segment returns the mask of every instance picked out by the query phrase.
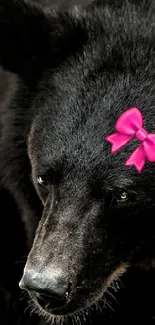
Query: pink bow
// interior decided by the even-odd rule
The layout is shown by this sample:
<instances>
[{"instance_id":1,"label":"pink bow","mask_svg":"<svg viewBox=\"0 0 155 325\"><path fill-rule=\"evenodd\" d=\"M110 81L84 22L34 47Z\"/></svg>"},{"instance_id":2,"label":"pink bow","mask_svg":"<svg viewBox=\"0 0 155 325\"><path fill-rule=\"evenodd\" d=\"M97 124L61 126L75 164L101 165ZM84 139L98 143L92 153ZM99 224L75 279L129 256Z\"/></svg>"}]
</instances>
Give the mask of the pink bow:
<instances>
[{"instance_id":1,"label":"pink bow","mask_svg":"<svg viewBox=\"0 0 155 325\"><path fill-rule=\"evenodd\" d=\"M155 134L148 134L146 130L143 127L143 119L141 113L137 108L133 107L122 114L118 119L115 124L115 128L117 132L110 135L105 138L105 139L112 144L111 153L114 153L127 143L134 137L135 137L142 142L134 151L127 160L124 165L127 166L134 165L139 172L141 172L145 164L146 158L151 162L155 162Z\"/></svg>"}]
</instances>

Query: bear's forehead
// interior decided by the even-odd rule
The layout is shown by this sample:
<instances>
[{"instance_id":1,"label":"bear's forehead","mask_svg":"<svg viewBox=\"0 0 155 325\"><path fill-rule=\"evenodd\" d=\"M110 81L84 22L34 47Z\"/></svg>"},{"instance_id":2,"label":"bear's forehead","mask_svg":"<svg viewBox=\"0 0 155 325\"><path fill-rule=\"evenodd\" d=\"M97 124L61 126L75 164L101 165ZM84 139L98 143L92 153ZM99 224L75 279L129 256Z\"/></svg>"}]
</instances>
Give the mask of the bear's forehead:
<instances>
[{"instance_id":1,"label":"bear's forehead","mask_svg":"<svg viewBox=\"0 0 155 325\"><path fill-rule=\"evenodd\" d=\"M103 130L92 130L91 126L84 128L75 128L70 133L64 121L64 127L59 128L59 124L51 125L46 124L46 126L41 132L37 131L33 133L30 142L30 151L31 161L35 166L35 173L40 175L50 170L63 173L65 177L69 174L73 177L83 177L86 179L96 179L102 182L106 182L106 179L110 187L115 187L114 182L118 186L120 183L120 187L132 182L132 174L127 167L124 166L124 162L128 155L122 150L116 154L112 155L110 151L110 145L105 140L105 136L104 123L102 126Z\"/></svg>"},{"instance_id":2,"label":"bear's forehead","mask_svg":"<svg viewBox=\"0 0 155 325\"><path fill-rule=\"evenodd\" d=\"M60 172L63 176L68 178L68 175L75 179L81 177L86 180L98 181L106 187L110 189L134 187L137 182L145 181L146 173L146 169L143 173L139 174L133 166L131 167L124 166L124 163L132 152L137 146L137 142L133 141L114 154L111 154L111 145L105 140L105 136L109 135L110 131L114 132L113 116L111 117L110 122L106 120L106 116L98 116L95 120L95 116L89 119L82 124L78 125L72 121L71 126L69 116L64 114L62 120L61 113L56 116L52 115L43 121L43 117L40 116L33 128L29 143L29 147L31 162L34 167L34 171L36 175L42 175L48 171L55 172Z\"/></svg>"}]
</instances>

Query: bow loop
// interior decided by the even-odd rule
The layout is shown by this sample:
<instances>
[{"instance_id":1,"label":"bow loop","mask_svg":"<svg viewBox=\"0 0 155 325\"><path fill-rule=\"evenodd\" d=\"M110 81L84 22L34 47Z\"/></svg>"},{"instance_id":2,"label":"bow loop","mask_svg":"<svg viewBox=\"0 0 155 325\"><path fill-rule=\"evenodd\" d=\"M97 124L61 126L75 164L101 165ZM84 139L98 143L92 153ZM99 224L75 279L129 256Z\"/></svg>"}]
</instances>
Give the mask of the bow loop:
<instances>
[{"instance_id":1,"label":"bow loop","mask_svg":"<svg viewBox=\"0 0 155 325\"><path fill-rule=\"evenodd\" d=\"M149 134L147 138L143 143L143 145L147 159L151 162L155 162L155 134Z\"/></svg>"},{"instance_id":2,"label":"bow loop","mask_svg":"<svg viewBox=\"0 0 155 325\"><path fill-rule=\"evenodd\" d=\"M136 108L134 107L124 112L118 119L116 123L115 128L118 132L128 135L134 135L136 131L138 131L143 126L143 122L141 112Z\"/></svg>"}]
</instances>

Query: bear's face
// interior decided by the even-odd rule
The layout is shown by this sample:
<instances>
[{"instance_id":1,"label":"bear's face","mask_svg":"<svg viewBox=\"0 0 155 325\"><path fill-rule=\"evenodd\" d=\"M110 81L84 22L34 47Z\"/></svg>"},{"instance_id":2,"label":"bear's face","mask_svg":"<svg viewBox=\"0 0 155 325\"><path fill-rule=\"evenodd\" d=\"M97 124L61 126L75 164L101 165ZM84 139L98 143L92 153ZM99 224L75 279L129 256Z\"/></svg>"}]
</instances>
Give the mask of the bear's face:
<instances>
[{"instance_id":1,"label":"bear's face","mask_svg":"<svg viewBox=\"0 0 155 325\"><path fill-rule=\"evenodd\" d=\"M105 92L112 75L101 71L96 77L93 73L93 78L80 74L81 67L76 60L70 69L70 65L64 67L53 76L48 75L48 88L42 87L44 91L39 97L36 105L37 113L33 123L29 137L29 153L32 169L32 177L37 191L44 205L44 210L28 260L25 271L35 269L41 276L40 281L59 277L60 287L62 282L68 283L67 300L57 308L49 298L43 302L30 290L32 297L48 312L58 315L74 313L93 304L101 298L113 281L117 281L119 276L123 274L139 255L149 241L152 227L152 216L154 212L154 193L152 185L153 177L150 171L152 167L151 163L147 163L142 173L138 173L133 167L125 167L124 163L130 153L138 146L138 141L132 141L113 156L110 152L110 145L105 141L105 137L114 131L114 127L116 120L125 109L123 88L128 92L127 83L128 76L125 75L119 84L119 73L117 81L109 84L109 91ZM143 96L147 96L144 91ZM129 102L129 107L133 104Z\"/></svg>"}]
</instances>

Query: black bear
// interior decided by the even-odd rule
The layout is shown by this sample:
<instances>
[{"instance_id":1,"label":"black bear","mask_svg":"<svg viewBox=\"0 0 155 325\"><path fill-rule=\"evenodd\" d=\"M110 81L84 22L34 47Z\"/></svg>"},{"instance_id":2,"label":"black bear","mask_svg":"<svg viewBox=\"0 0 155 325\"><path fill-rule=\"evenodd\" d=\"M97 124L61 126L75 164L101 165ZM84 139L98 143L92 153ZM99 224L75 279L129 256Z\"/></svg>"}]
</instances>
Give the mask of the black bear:
<instances>
[{"instance_id":1,"label":"black bear","mask_svg":"<svg viewBox=\"0 0 155 325\"><path fill-rule=\"evenodd\" d=\"M155 164L154 160L155 106L155 41L155 8L154 0L108 0L92 3L82 10L78 7L62 12L55 10L45 10L37 5L30 5L27 1L7 0L0 0L0 63L6 71L0 86L0 182L14 197L25 225L29 247L33 244L20 283L20 287L27 290L34 304L34 308L47 319L58 323L71 318L78 319L79 314L86 315L92 307L102 303L105 294L110 286L116 286L119 277L136 264L152 263L154 255L155 233ZM111 153L108 135L115 134L111 140L115 153ZM120 134L125 124L127 130Z\"/></svg>"}]
</instances>

